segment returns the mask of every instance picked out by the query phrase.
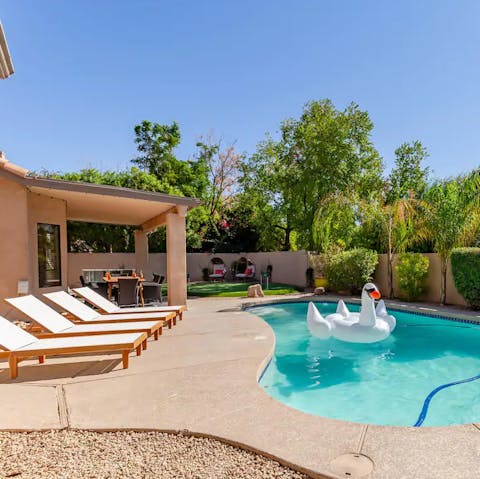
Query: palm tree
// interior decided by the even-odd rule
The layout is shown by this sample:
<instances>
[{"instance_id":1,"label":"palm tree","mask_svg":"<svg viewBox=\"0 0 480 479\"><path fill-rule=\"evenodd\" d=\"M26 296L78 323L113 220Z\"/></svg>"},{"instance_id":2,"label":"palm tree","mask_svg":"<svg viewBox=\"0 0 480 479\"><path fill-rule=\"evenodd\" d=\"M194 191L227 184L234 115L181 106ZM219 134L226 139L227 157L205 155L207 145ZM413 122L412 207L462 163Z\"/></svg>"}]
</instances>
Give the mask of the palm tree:
<instances>
[{"instance_id":1,"label":"palm tree","mask_svg":"<svg viewBox=\"0 0 480 479\"><path fill-rule=\"evenodd\" d=\"M366 217L376 222L380 230L381 240L386 250L387 256L387 268L389 284L389 291L388 296L391 300L394 297L393 284L394 259L396 254L402 253L406 251L407 247L415 241L417 237L417 231L415 226L416 214L419 203L412 195L410 198L403 198L397 199L391 203L386 202L366 205Z\"/></svg>"},{"instance_id":2,"label":"palm tree","mask_svg":"<svg viewBox=\"0 0 480 479\"><path fill-rule=\"evenodd\" d=\"M358 198L341 194L333 194L328 196L320 203L315 215L313 227L313 235L317 251L325 252L332 248L339 239L349 240L348 235L352 236L357 221L362 221L371 222L376 225L383 246L387 253L387 263L389 283L389 298L393 299L393 264L395 255L404 252L408 246L416 240L415 216L420 202L414 198L413 192L409 198L400 198L388 203L383 197L367 202Z\"/></svg>"},{"instance_id":3,"label":"palm tree","mask_svg":"<svg viewBox=\"0 0 480 479\"><path fill-rule=\"evenodd\" d=\"M320 200L314 215L312 226L312 240L315 250L322 253L330 252L340 247L339 245L348 246L355 227L355 211L359 202L355 195L346 195L338 192L327 195L324 199Z\"/></svg>"},{"instance_id":4,"label":"palm tree","mask_svg":"<svg viewBox=\"0 0 480 479\"><path fill-rule=\"evenodd\" d=\"M383 212L385 219L385 227L387 247L387 260L389 284L389 298L393 299L394 295L393 286L393 275L394 267L393 262L395 255L405 252L408 246L414 241L416 236L415 221L416 201L411 197L410 199L397 199L394 203L383 206Z\"/></svg>"},{"instance_id":5,"label":"palm tree","mask_svg":"<svg viewBox=\"0 0 480 479\"><path fill-rule=\"evenodd\" d=\"M432 241L434 250L439 256L441 260L441 304L444 305L446 300L446 281L448 261L454 248L468 245L480 225L480 170L467 176L448 181L440 182L432 186L426 195L419 235L424 239Z\"/></svg>"}]
</instances>

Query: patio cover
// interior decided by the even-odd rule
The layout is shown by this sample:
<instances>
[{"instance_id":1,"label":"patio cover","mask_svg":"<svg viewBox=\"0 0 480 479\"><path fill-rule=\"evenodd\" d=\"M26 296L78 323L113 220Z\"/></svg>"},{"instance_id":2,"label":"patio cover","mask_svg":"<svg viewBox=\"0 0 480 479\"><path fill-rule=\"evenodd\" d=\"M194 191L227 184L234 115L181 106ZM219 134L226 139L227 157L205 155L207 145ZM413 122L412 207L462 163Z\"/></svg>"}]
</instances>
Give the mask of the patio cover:
<instances>
[{"instance_id":1,"label":"patio cover","mask_svg":"<svg viewBox=\"0 0 480 479\"><path fill-rule=\"evenodd\" d=\"M66 210L66 219L85 222L128 225L135 226L135 265L138 270L149 271L148 234L165 224L167 231L167 249L166 264L167 280L170 286L168 290L168 304L186 304L186 242L185 217L188 210L199 205L200 199L183 197L120 187L52 179L36 176L25 169L8 161L0 151L0 176L21 185L32 193L64 201Z\"/></svg>"},{"instance_id":2,"label":"patio cover","mask_svg":"<svg viewBox=\"0 0 480 479\"><path fill-rule=\"evenodd\" d=\"M33 176L26 170L9 162L0 155L0 175L24 186L31 192L63 200L66 202L67 216L69 220L88 222L113 224L132 225L148 233L165 223L165 215L169 212L175 212L180 208L186 210L198 206L201 202L195 198L182 197L160 193L112 186L62 180Z\"/></svg>"}]
</instances>

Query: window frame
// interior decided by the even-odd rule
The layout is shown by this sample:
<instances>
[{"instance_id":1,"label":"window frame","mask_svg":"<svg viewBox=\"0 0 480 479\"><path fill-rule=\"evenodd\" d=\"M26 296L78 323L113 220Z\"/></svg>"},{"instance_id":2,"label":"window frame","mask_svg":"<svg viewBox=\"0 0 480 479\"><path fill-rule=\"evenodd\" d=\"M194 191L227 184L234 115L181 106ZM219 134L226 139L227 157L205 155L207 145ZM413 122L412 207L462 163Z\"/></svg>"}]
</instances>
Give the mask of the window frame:
<instances>
[{"instance_id":1,"label":"window frame","mask_svg":"<svg viewBox=\"0 0 480 479\"><path fill-rule=\"evenodd\" d=\"M38 278L38 284L40 289L62 286L62 272L61 249L61 225L58 224L37 222L37 256ZM41 241L42 239L40 234L42 230L47 234L52 235L53 241L52 249L47 250L48 245L42 248ZM56 258L56 263L54 268L48 269L49 256L53 251ZM54 281L48 280L48 276L52 271L56 278ZM42 253L44 256L42 259Z\"/></svg>"}]
</instances>

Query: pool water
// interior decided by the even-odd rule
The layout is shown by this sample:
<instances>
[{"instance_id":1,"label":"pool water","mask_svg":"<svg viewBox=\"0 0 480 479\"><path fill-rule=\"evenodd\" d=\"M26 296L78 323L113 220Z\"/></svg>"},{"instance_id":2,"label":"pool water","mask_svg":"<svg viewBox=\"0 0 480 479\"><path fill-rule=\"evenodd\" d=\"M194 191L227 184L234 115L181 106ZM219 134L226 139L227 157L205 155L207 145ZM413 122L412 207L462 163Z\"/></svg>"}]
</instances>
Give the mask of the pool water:
<instances>
[{"instance_id":1,"label":"pool water","mask_svg":"<svg viewBox=\"0 0 480 479\"><path fill-rule=\"evenodd\" d=\"M274 330L276 337L275 354L260 380L261 386L274 398L292 407L311 414L356 422L385 425L412 426L416 424L422 411L424 415L422 426L439 426L480 421L480 379L444 388L432 396L427 408L424 404L430 393L440 386L480 375L480 326L427 316L395 311L389 311L397 318L397 326L393 334L384 341L372 344L357 344L342 342L335 339L322 340L312 336L306 326L307 303L285 303L249 308L250 312L264 319ZM335 312L336 303L315 303L323 315ZM359 305L347 305L351 311L359 311Z\"/></svg>"}]
</instances>

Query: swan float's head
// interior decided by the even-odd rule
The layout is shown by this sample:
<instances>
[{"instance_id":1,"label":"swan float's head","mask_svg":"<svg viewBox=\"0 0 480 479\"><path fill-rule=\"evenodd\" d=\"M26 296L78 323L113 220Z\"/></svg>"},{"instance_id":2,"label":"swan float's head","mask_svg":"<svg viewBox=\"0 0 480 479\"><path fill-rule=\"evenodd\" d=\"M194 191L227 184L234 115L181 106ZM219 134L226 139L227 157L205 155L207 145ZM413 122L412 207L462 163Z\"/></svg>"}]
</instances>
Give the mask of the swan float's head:
<instances>
[{"instance_id":1,"label":"swan float's head","mask_svg":"<svg viewBox=\"0 0 480 479\"><path fill-rule=\"evenodd\" d=\"M381 298L381 295L378 289L375 284L371 283L368 283L363 286L362 296L364 292L368 297L372 299L377 300Z\"/></svg>"}]
</instances>

